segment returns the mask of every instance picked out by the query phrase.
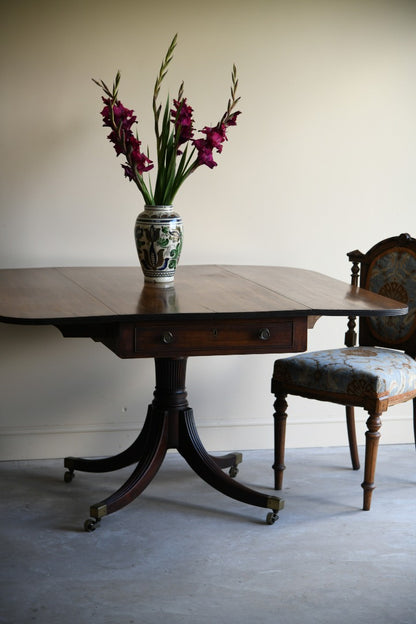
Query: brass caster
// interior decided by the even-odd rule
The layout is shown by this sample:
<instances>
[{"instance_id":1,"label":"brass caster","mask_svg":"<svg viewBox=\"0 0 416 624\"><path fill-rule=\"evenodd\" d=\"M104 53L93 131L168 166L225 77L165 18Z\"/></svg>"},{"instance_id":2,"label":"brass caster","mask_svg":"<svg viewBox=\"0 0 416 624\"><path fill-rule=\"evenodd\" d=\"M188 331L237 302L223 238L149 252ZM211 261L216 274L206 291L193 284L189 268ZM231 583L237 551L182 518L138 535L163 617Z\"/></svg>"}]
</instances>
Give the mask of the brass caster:
<instances>
[{"instance_id":1,"label":"brass caster","mask_svg":"<svg viewBox=\"0 0 416 624\"><path fill-rule=\"evenodd\" d=\"M239 471L238 467L236 466L231 466L229 470L229 475L231 478L235 478L237 475Z\"/></svg>"},{"instance_id":2,"label":"brass caster","mask_svg":"<svg viewBox=\"0 0 416 624\"><path fill-rule=\"evenodd\" d=\"M239 471L238 465L243 461L243 454L241 453L234 453L234 464L230 467L228 475L232 478L236 477Z\"/></svg>"},{"instance_id":3,"label":"brass caster","mask_svg":"<svg viewBox=\"0 0 416 624\"><path fill-rule=\"evenodd\" d=\"M87 532L93 532L98 526L101 520L93 518L88 518L84 523L84 530Z\"/></svg>"},{"instance_id":4,"label":"brass caster","mask_svg":"<svg viewBox=\"0 0 416 624\"><path fill-rule=\"evenodd\" d=\"M69 483L72 482L72 481L75 476L73 471L72 470L68 470L64 475L64 481L65 483Z\"/></svg>"},{"instance_id":5,"label":"brass caster","mask_svg":"<svg viewBox=\"0 0 416 624\"><path fill-rule=\"evenodd\" d=\"M276 511L271 511L273 512L269 512L266 517L266 523L269 525L273 525L279 518L279 517Z\"/></svg>"}]
</instances>

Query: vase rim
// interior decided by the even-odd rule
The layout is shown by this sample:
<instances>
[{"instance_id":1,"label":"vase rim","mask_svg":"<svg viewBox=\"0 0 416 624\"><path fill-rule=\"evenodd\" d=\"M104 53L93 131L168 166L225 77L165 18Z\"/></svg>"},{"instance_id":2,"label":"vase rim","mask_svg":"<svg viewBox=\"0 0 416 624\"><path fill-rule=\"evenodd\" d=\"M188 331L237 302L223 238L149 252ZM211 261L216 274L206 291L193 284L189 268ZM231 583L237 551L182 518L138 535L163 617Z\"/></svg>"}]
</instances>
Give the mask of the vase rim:
<instances>
[{"instance_id":1,"label":"vase rim","mask_svg":"<svg viewBox=\"0 0 416 624\"><path fill-rule=\"evenodd\" d=\"M173 208L173 204L157 205L153 205L145 204L144 208L158 209L162 209Z\"/></svg>"}]
</instances>

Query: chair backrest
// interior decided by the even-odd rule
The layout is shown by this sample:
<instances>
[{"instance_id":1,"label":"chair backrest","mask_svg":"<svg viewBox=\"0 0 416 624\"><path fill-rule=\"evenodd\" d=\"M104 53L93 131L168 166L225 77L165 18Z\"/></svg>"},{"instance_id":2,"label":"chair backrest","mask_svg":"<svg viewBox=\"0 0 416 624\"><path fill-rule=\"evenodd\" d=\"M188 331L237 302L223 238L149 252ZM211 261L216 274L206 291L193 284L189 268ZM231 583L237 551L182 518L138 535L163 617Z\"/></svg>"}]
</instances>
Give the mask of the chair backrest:
<instances>
[{"instance_id":1,"label":"chair backrest","mask_svg":"<svg viewBox=\"0 0 416 624\"><path fill-rule=\"evenodd\" d=\"M386 317L361 317L359 324L359 344L363 346L379 346L399 349L404 351L415 358L416 353L416 240L408 234L401 235L383 240L375 245L365 254L360 256L360 286L371 291L407 304L410 311L405 315Z\"/></svg>"}]
</instances>

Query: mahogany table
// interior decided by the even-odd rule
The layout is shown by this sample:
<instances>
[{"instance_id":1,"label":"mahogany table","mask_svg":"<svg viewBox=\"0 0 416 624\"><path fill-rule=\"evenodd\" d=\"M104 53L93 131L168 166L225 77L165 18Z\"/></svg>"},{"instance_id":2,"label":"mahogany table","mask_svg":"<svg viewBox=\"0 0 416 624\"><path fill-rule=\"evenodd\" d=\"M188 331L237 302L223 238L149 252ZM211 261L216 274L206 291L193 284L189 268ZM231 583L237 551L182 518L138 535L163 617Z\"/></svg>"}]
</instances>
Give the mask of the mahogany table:
<instances>
[{"instance_id":1,"label":"mahogany table","mask_svg":"<svg viewBox=\"0 0 416 624\"><path fill-rule=\"evenodd\" d=\"M83 526L92 531L101 518L127 505L145 489L160 468L168 448L176 448L196 473L210 485L234 499L270 510L266 520L271 525L284 505L281 498L254 491L233 479L242 456L237 452L215 458L206 451L198 435L192 411L188 404L185 383L187 357L192 356L294 352L307 350L307 330L319 316L399 315L408 312L405 305L312 271L286 267L204 265L179 267L174 286L163 288L143 284L140 268L115 267L16 269L0 269L0 321L9 323L56 326L65 337L88 337L103 344L121 358L154 358L156 380L153 400L141 431L131 446L116 456L97 459L68 457L63 461L66 468L65 481L71 481L75 470L106 473L135 463L133 473L115 493L90 507L90 517ZM231 469L227 475L223 468Z\"/></svg>"}]
</instances>

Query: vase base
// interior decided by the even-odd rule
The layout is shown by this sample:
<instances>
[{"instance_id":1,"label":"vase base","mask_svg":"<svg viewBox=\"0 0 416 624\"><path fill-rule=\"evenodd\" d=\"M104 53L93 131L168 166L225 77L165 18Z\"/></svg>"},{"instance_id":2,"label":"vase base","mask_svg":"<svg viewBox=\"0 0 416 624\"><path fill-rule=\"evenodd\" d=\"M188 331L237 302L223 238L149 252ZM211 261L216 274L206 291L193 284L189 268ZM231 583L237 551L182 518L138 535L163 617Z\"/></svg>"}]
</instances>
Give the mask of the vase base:
<instances>
[{"instance_id":1,"label":"vase base","mask_svg":"<svg viewBox=\"0 0 416 624\"><path fill-rule=\"evenodd\" d=\"M145 277L144 280L146 286L156 287L163 288L168 288L173 286L174 284L174 277L164 278L157 278Z\"/></svg>"}]
</instances>

